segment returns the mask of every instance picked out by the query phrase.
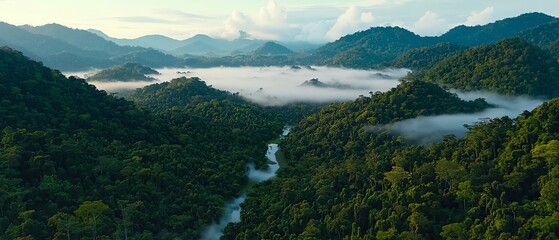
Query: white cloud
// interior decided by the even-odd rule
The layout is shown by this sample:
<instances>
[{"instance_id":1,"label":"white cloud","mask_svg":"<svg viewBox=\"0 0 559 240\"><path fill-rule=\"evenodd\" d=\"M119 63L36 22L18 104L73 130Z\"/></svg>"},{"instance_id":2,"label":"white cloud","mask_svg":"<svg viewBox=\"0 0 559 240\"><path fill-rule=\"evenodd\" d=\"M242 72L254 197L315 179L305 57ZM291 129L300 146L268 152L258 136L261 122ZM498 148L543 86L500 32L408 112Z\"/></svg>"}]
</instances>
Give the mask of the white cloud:
<instances>
[{"instance_id":1,"label":"white cloud","mask_svg":"<svg viewBox=\"0 0 559 240\"><path fill-rule=\"evenodd\" d=\"M306 24L300 26L300 32L293 38L297 41L316 42L322 43L326 41L325 35L330 29L333 25L335 21L320 21L316 22L313 22Z\"/></svg>"},{"instance_id":2,"label":"white cloud","mask_svg":"<svg viewBox=\"0 0 559 240\"><path fill-rule=\"evenodd\" d=\"M296 31L291 25L286 22L287 16L286 11L278 6L275 0L270 0L266 6L259 9L255 14L247 15L241 12L234 10L224 22L225 29L220 29L218 33L216 33L217 36L229 39L234 39L239 37L239 31L246 31L251 37L259 39L280 40L286 39L295 35L291 32Z\"/></svg>"},{"instance_id":3,"label":"white cloud","mask_svg":"<svg viewBox=\"0 0 559 240\"><path fill-rule=\"evenodd\" d=\"M266 7L260 8L257 15L253 17L253 21L258 25L267 27L272 26L280 26L284 24L287 17L286 12L278 6L274 0L270 0Z\"/></svg>"},{"instance_id":4,"label":"white cloud","mask_svg":"<svg viewBox=\"0 0 559 240\"><path fill-rule=\"evenodd\" d=\"M446 19L442 18L437 12L427 11L420 19L413 23L409 29L417 34L425 36L432 36L439 35L443 33L449 28L449 24Z\"/></svg>"},{"instance_id":5,"label":"white cloud","mask_svg":"<svg viewBox=\"0 0 559 240\"><path fill-rule=\"evenodd\" d=\"M364 12L359 8L355 6L351 6L343 14L338 17L336 22L329 30L326 34L326 38L330 40L335 40L345 35L353 33L357 31L366 29L372 26L373 21L374 23L375 18L372 12Z\"/></svg>"},{"instance_id":6,"label":"white cloud","mask_svg":"<svg viewBox=\"0 0 559 240\"><path fill-rule=\"evenodd\" d=\"M469 26L481 25L486 24L492 21L493 17L494 7L488 7L483 10L479 12L475 11L471 12L471 13L467 18L466 23L465 21L464 25Z\"/></svg>"}]
</instances>

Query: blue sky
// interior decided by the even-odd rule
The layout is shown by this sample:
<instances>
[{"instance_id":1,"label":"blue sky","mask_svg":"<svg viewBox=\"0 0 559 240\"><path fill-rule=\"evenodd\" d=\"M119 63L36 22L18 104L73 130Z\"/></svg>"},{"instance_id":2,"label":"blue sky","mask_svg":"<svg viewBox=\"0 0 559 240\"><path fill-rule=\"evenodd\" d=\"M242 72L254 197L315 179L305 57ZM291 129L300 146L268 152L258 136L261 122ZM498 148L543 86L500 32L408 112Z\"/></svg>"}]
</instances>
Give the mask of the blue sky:
<instances>
[{"instance_id":1,"label":"blue sky","mask_svg":"<svg viewBox=\"0 0 559 240\"><path fill-rule=\"evenodd\" d=\"M84 29L92 28L100 30L111 36L122 38L132 38L150 34L160 34L179 39L183 39L201 33L217 37L232 39L239 36L239 31L244 31L254 38L275 40L325 42L334 40L344 35L376 26L401 26L422 35L439 35L459 24L471 25L484 24L508 17L516 16L523 13L536 11L559 17L559 0L344 0L195 0L80 0L0 0L0 20L11 24L20 25L24 24L39 25L50 23L59 23L70 27Z\"/></svg>"}]
</instances>

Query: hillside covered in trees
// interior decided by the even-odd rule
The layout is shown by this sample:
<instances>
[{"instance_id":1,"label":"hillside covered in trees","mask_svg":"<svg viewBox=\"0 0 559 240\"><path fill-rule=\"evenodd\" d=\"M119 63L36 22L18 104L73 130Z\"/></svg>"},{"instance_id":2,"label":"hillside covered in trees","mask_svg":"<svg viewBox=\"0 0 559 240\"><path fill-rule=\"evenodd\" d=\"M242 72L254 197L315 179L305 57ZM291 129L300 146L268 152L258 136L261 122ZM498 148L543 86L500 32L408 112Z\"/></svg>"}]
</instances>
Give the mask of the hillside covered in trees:
<instances>
[{"instance_id":1,"label":"hillside covered in trees","mask_svg":"<svg viewBox=\"0 0 559 240\"><path fill-rule=\"evenodd\" d=\"M151 68L135 63L125 63L125 64L114 66L100 71L91 76L87 77L87 81L113 82L120 81L128 82L129 81L151 81L156 80L155 78L147 75L156 75L161 73Z\"/></svg>"},{"instance_id":2,"label":"hillside covered in trees","mask_svg":"<svg viewBox=\"0 0 559 240\"><path fill-rule=\"evenodd\" d=\"M431 68L412 75L409 79L419 79L437 83L447 87L465 91L490 91L508 95L523 95L552 97L559 96L559 64L556 58L539 48L529 44L518 38L504 39L494 45L488 45L472 48L444 59Z\"/></svg>"},{"instance_id":3,"label":"hillside covered in trees","mask_svg":"<svg viewBox=\"0 0 559 240\"><path fill-rule=\"evenodd\" d=\"M389 67L404 68L408 68L413 70L417 70L426 69L431 67L446 58L454 54L466 49L466 47L450 43L440 43L435 45L424 47L411 49L397 56L393 61L389 63L387 62L376 67L378 68Z\"/></svg>"},{"instance_id":4,"label":"hillside covered in trees","mask_svg":"<svg viewBox=\"0 0 559 240\"><path fill-rule=\"evenodd\" d=\"M281 145L287 160L287 167L281 168L277 179L257 187L251 192L241 214L242 223L229 225L224 239L534 239L556 239L559 233L559 220L557 213L559 198L556 190L559 186L558 143L558 122L559 100L553 100L530 112L526 112L516 118L503 117L471 125L466 136L460 140L450 135L441 142L428 146L418 146L408 143L404 138L383 130L382 125L405 118L447 112L474 111L485 107L482 101L471 102L451 101L452 95L427 83L409 82L388 92L358 99L352 102L331 105L301 121ZM412 96L425 96L427 93L436 96L442 101L417 100Z\"/></svg>"},{"instance_id":5,"label":"hillside covered in trees","mask_svg":"<svg viewBox=\"0 0 559 240\"><path fill-rule=\"evenodd\" d=\"M173 97L172 91L191 91L189 104L179 108L180 102L152 110L147 103L163 96L152 96L150 88L140 90L146 97L134 98L147 109L142 110L133 103L97 90L82 79L67 77L25 57L19 52L4 47L0 51L0 160L0 239L86 239L123 238L137 239L198 238L204 227L220 216L224 202L237 195L246 180L246 164L250 161L263 165L265 160L262 153L266 148L265 142L278 135L283 126L272 119L259 108L231 94L212 89L197 79L176 79L166 91Z\"/></svg>"}]
</instances>

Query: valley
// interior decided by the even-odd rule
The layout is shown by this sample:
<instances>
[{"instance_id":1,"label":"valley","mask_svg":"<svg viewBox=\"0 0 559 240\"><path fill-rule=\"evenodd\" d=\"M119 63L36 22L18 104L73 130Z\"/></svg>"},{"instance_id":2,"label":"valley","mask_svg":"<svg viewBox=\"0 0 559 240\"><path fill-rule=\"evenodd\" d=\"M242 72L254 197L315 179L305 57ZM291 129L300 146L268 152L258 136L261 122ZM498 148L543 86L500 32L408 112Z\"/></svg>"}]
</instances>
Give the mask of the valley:
<instances>
[{"instance_id":1,"label":"valley","mask_svg":"<svg viewBox=\"0 0 559 240\"><path fill-rule=\"evenodd\" d=\"M0 21L0 239L445 239L556 239L559 235L559 54L559 18L544 13L523 11L518 15L474 25L453 25L437 36L418 35L411 24L382 25L354 30L326 43L308 42L295 38L266 39L263 31L269 28L279 33L296 31L297 25L263 25L228 39L202 34L179 40L161 34L133 38L112 37L99 30L73 28L58 24L14 25ZM258 18L287 19L291 15L268 12L278 7L273 0L255 18L238 13L220 25L248 24ZM349 6L323 35L329 36L354 14L360 22L383 19ZM167 15L187 17L209 22L212 18L167 11ZM155 19L130 17L126 20L151 21Z\"/></svg>"}]
</instances>

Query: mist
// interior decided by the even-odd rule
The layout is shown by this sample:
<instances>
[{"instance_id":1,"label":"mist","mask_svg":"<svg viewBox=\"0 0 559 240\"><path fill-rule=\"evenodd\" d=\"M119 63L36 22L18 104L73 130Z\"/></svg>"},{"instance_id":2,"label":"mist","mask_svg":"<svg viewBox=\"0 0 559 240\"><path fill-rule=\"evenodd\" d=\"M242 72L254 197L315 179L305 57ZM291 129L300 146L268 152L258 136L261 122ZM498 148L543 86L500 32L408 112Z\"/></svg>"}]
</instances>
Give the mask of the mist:
<instances>
[{"instance_id":1,"label":"mist","mask_svg":"<svg viewBox=\"0 0 559 240\"><path fill-rule=\"evenodd\" d=\"M490 108L480 112L469 114L450 114L434 116L420 117L402 121L386 126L392 131L405 137L410 141L421 144L430 144L442 140L444 135L453 134L458 137L463 137L467 131L463 124L472 124L485 121L489 119L507 116L514 118L526 110L531 111L545 101L545 99L532 98L524 96L505 96L492 93L480 92L473 92L467 93L455 92L461 98L465 100L473 100L479 98L484 98L489 103L496 107Z\"/></svg>"},{"instance_id":2,"label":"mist","mask_svg":"<svg viewBox=\"0 0 559 240\"><path fill-rule=\"evenodd\" d=\"M235 93L253 102L267 106L283 105L296 102L312 102L323 103L343 101L356 99L360 95L369 95L369 92L386 91L398 85L401 78L409 73L408 69L369 70L360 70L340 68L320 67L302 67L298 69L287 67L219 67L215 68L190 68L156 69L162 75L151 75L160 80L153 82L89 82L99 89L111 92L140 88L150 84L163 82L182 77L198 77L215 88ZM306 87L299 86L305 81L314 78L329 85L348 86L343 88L332 88ZM92 75L94 71L88 72L68 73L66 74L81 77L87 75Z\"/></svg>"}]
</instances>

